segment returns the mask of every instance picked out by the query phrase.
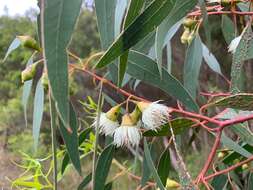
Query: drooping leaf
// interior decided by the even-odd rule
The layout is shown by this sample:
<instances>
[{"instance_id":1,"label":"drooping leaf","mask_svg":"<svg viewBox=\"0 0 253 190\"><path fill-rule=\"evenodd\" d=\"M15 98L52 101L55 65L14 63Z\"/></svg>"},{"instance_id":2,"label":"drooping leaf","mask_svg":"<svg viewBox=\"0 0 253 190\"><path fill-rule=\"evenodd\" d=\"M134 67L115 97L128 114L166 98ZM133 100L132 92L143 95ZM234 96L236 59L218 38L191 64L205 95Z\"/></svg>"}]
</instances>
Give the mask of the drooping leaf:
<instances>
[{"instance_id":1,"label":"drooping leaf","mask_svg":"<svg viewBox=\"0 0 253 190\"><path fill-rule=\"evenodd\" d=\"M202 49L203 57L208 66L215 72L221 75L223 75L221 71L220 65L215 57L208 49L205 44L202 43Z\"/></svg>"},{"instance_id":2,"label":"drooping leaf","mask_svg":"<svg viewBox=\"0 0 253 190\"><path fill-rule=\"evenodd\" d=\"M67 54L66 49L68 45L78 16L80 11L82 1L80 0L71 1L67 0L45 0L44 3L45 10L44 11L44 18L41 20L44 20L44 31L42 31L44 34L44 44L45 62L47 66L48 76L52 94L55 101L57 110L65 126L69 128L69 105L68 101L69 97L68 84L68 58Z\"/></svg>"},{"instance_id":3,"label":"drooping leaf","mask_svg":"<svg viewBox=\"0 0 253 190\"><path fill-rule=\"evenodd\" d=\"M78 190L84 190L87 185L91 182L92 178L92 174L90 172L82 181L79 185L77 189Z\"/></svg>"},{"instance_id":4,"label":"drooping leaf","mask_svg":"<svg viewBox=\"0 0 253 190\"><path fill-rule=\"evenodd\" d=\"M33 80L27 80L29 81L25 81L23 87L22 101L22 105L24 110L24 114L26 126L28 125L27 120L27 105L31 91L32 87ZM31 56L28 61L26 67L28 67L28 66L33 64L33 56Z\"/></svg>"},{"instance_id":5,"label":"drooping leaf","mask_svg":"<svg viewBox=\"0 0 253 190\"><path fill-rule=\"evenodd\" d=\"M78 138L79 142L79 146L88 138L90 133L92 130L91 126L90 128L87 128L80 133ZM69 163L70 159L68 153L65 153L62 163L61 170L61 174L63 174Z\"/></svg>"},{"instance_id":6,"label":"drooping leaf","mask_svg":"<svg viewBox=\"0 0 253 190\"><path fill-rule=\"evenodd\" d=\"M154 0L150 5L144 12L137 17L133 23L126 28L117 39L110 47L102 57L97 64L97 68L101 68L109 64L115 59L137 43L138 42L151 32L159 25L170 12L170 10L171 4L175 1L167 0ZM179 11L185 4L191 4L193 0L185 0L178 8Z\"/></svg>"},{"instance_id":7,"label":"drooping leaf","mask_svg":"<svg viewBox=\"0 0 253 190\"><path fill-rule=\"evenodd\" d=\"M39 136L42 119L43 115L44 101L44 89L41 83L41 80L39 80L37 84L34 98L34 102L33 117L33 131L34 145L35 149L37 148L39 140Z\"/></svg>"},{"instance_id":8,"label":"drooping leaf","mask_svg":"<svg viewBox=\"0 0 253 190\"><path fill-rule=\"evenodd\" d=\"M242 90L240 87L241 76L243 65L245 58L247 55L248 54L250 45L253 43L253 35L251 27L251 25L246 26L246 27L241 35L241 39L233 55L233 57L231 69L231 83L230 90L233 94L238 93Z\"/></svg>"},{"instance_id":9,"label":"drooping leaf","mask_svg":"<svg viewBox=\"0 0 253 190\"><path fill-rule=\"evenodd\" d=\"M114 40L116 33L114 33L115 31L115 27L118 27L117 31L118 30L120 29L121 23L116 23L116 21L118 22L122 22L115 18L116 14L115 11L117 3L117 0L94 0L97 19L98 27L102 49L105 50L109 47ZM109 65L108 69L110 71L109 75L114 83L117 83L118 68L115 66L118 62L118 60L116 60L116 61L112 63L115 65Z\"/></svg>"},{"instance_id":10,"label":"drooping leaf","mask_svg":"<svg viewBox=\"0 0 253 190\"><path fill-rule=\"evenodd\" d=\"M7 51L3 60L3 63L11 53L13 51L18 48L21 44L21 41L17 38L15 38L10 45Z\"/></svg>"},{"instance_id":11,"label":"drooping leaf","mask_svg":"<svg viewBox=\"0 0 253 190\"><path fill-rule=\"evenodd\" d=\"M159 160L158 167L157 172L158 170L158 174L164 186L166 186L166 182L169 175L169 171L171 168L171 166L170 153L168 148L166 148L163 153L162 153L160 158Z\"/></svg>"},{"instance_id":12,"label":"drooping leaf","mask_svg":"<svg viewBox=\"0 0 253 190\"><path fill-rule=\"evenodd\" d=\"M171 0L171 6L167 8L171 11L170 12L169 15L168 15L157 29L156 34L156 52L158 63L158 67L161 75L162 77L162 68L161 70L162 62L162 53L164 45L167 41L165 41L166 37L167 33L170 29L170 28L184 17L185 17L187 13L194 8L197 2L198 1L192 0L176 0L178 1L173 0L172 2Z\"/></svg>"},{"instance_id":13,"label":"drooping leaf","mask_svg":"<svg viewBox=\"0 0 253 190\"><path fill-rule=\"evenodd\" d=\"M149 148L145 137L144 139L144 152L148 166L150 170L151 171L154 178L160 190L165 190L165 188L160 178L156 169L152 160L152 159Z\"/></svg>"},{"instance_id":14,"label":"drooping leaf","mask_svg":"<svg viewBox=\"0 0 253 190\"><path fill-rule=\"evenodd\" d=\"M173 129L174 134L176 135L181 133L185 130L187 129L195 123L191 120L184 118L177 118L170 121ZM171 136L171 132L170 129L169 124L168 124L161 126L158 130L154 131L155 130L149 130L144 132L143 135L146 136Z\"/></svg>"},{"instance_id":15,"label":"drooping leaf","mask_svg":"<svg viewBox=\"0 0 253 190\"><path fill-rule=\"evenodd\" d=\"M185 61L184 70L184 85L185 87L190 93L195 100L196 97L196 93L198 86L198 80L199 76L200 68L202 61L202 45L201 40L198 33L189 46L187 50Z\"/></svg>"},{"instance_id":16,"label":"drooping leaf","mask_svg":"<svg viewBox=\"0 0 253 190\"><path fill-rule=\"evenodd\" d=\"M79 152L78 148L79 148L78 136L77 132L78 128L78 123L77 118L73 107L70 103L70 123L71 132L66 129L66 126L65 128L63 122L60 118L59 120L60 126L59 128L67 149L68 155L75 168L78 172L80 175L81 173L81 168Z\"/></svg>"},{"instance_id":17,"label":"drooping leaf","mask_svg":"<svg viewBox=\"0 0 253 190\"><path fill-rule=\"evenodd\" d=\"M253 94L247 93L240 93L238 94L237 94L225 97L219 98L211 102L207 105L207 107L214 106L219 106L227 108L231 108L240 110L244 110L248 111L253 110Z\"/></svg>"},{"instance_id":18,"label":"drooping leaf","mask_svg":"<svg viewBox=\"0 0 253 190\"><path fill-rule=\"evenodd\" d=\"M99 157L96 168L95 177L94 190L99 190L104 189L105 184L112 161L115 149L115 147L112 143L111 145L108 145L103 151Z\"/></svg>"},{"instance_id":19,"label":"drooping leaf","mask_svg":"<svg viewBox=\"0 0 253 190\"><path fill-rule=\"evenodd\" d=\"M235 37L235 28L234 24L231 19L227 16L226 15L222 15L222 21L221 26L223 35L227 44L229 45L231 42Z\"/></svg>"},{"instance_id":20,"label":"drooping leaf","mask_svg":"<svg viewBox=\"0 0 253 190\"><path fill-rule=\"evenodd\" d=\"M188 108L193 111L198 111L198 106L189 94L184 88L180 82L171 75L164 69L163 70L163 77L161 80L160 76L156 63L151 59L143 54L140 53L135 51L130 51L129 53L127 73L131 75L133 77L147 83L157 87L161 89L172 96L180 101Z\"/></svg>"},{"instance_id":21,"label":"drooping leaf","mask_svg":"<svg viewBox=\"0 0 253 190\"><path fill-rule=\"evenodd\" d=\"M130 2L125 18L124 23L123 30L129 26L140 13L144 3L144 0L137 0L139 1L134 0L130 0ZM118 77L118 86L121 86L122 82L123 81L127 66L128 54L130 52L126 51L123 55L120 56L119 70Z\"/></svg>"}]
</instances>

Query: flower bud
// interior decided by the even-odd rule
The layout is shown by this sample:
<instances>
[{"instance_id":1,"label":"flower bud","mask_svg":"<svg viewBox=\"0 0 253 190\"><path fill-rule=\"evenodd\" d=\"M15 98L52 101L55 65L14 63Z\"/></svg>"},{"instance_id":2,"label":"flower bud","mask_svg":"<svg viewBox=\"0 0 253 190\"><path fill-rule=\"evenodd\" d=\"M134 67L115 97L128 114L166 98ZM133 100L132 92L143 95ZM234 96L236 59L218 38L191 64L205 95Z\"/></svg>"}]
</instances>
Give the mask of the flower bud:
<instances>
[{"instance_id":1,"label":"flower bud","mask_svg":"<svg viewBox=\"0 0 253 190\"><path fill-rule=\"evenodd\" d=\"M133 122L137 123L139 120L141 115L141 111L140 110L137 105L135 109L131 114L130 112L130 118L131 118Z\"/></svg>"},{"instance_id":2,"label":"flower bud","mask_svg":"<svg viewBox=\"0 0 253 190\"><path fill-rule=\"evenodd\" d=\"M221 0L221 4L222 6L226 6L231 5L232 1L232 0L225 0ZM234 2L236 4L242 2L242 0L233 0L233 4Z\"/></svg>"},{"instance_id":3,"label":"flower bud","mask_svg":"<svg viewBox=\"0 0 253 190\"><path fill-rule=\"evenodd\" d=\"M42 75L41 80L41 82L44 88L44 90L48 90L48 88L49 82L47 73L44 72Z\"/></svg>"},{"instance_id":4,"label":"flower bud","mask_svg":"<svg viewBox=\"0 0 253 190\"><path fill-rule=\"evenodd\" d=\"M189 39L190 32L189 28L185 28L185 29L181 37L181 42L182 44L186 44L188 41L188 37Z\"/></svg>"},{"instance_id":5,"label":"flower bud","mask_svg":"<svg viewBox=\"0 0 253 190\"><path fill-rule=\"evenodd\" d=\"M242 166L242 170L247 170L249 167L249 165L247 164L243 164Z\"/></svg>"},{"instance_id":6,"label":"flower bud","mask_svg":"<svg viewBox=\"0 0 253 190\"><path fill-rule=\"evenodd\" d=\"M23 84L26 80L27 81L33 79L36 73L37 69L37 63L33 63L35 64L30 65L23 70L21 74L21 80Z\"/></svg>"},{"instance_id":7,"label":"flower bud","mask_svg":"<svg viewBox=\"0 0 253 190\"><path fill-rule=\"evenodd\" d=\"M17 37L20 41L23 46L27 48L33 49L39 51L41 51L41 49L39 45L34 38L33 38L29 36L25 36L21 35L23 36L17 36Z\"/></svg>"},{"instance_id":8,"label":"flower bud","mask_svg":"<svg viewBox=\"0 0 253 190\"><path fill-rule=\"evenodd\" d=\"M125 114L122 118L122 120L121 125L124 126L132 126L136 125L137 122L135 122L131 119L130 114Z\"/></svg>"},{"instance_id":9,"label":"flower bud","mask_svg":"<svg viewBox=\"0 0 253 190\"><path fill-rule=\"evenodd\" d=\"M120 111L120 107L121 109L120 105L117 105L113 107L106 113L106 117L112 121L116 121L119 113Z\"/></svg>"},{"instance_id":10,"label":"flower bud","mask_svg":"<svg viewBox=\"0 0 253 190\"><path fill-rule=\"evenodd\" d=\"M188 28L192 28L197 24L197 20L195 20L191 18L186 18L185 20L184 18L183 25Z\"/></svg>"},{"instance_id":11,"label":"flower bud","mask_svg":"<svg viewBox=\"0 0 253 190\"><path fill-rule=\"evenodd\" d=\"M179 188L182 186L177 182L168 178L166 182L166 188L170 189L175 188Z\"/></svg>"},{"instance_id":12,"label":"flower bud","mask_svg":"<svg viewBox=\"0 0 253 190\"><path fill-rule=\"evenodd\" d=\"M190 45L195 36L195 32L194 31L189 34L191 35L189 35L187 40L188 44L189 45Z\"/></svg>"}]
</instances>

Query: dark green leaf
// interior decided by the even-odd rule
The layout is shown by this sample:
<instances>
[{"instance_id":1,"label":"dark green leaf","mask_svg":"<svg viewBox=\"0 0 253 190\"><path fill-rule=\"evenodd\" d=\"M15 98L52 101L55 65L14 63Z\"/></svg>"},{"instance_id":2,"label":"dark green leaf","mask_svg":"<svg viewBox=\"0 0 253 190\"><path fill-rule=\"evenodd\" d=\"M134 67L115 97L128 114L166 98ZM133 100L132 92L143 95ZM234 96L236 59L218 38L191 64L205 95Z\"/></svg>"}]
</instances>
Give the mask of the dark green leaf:
<instances>
[{"instance_id":1,"label":"dark green leaf","mask_svg":"<svg viewBox=\"0 0 253 190\"><path fill-rule=\"evenodd\" d=\"M144 0L137 0L139 1L134 0L130 0L130 2L126 15L124 22L124 26L123 29L127 28L134 20L140 13L144 3ZM120 57L119 69L118 78L118 86L121 86L122 82L123 81L127 66L128 55L128 51L127 51L121 56Z\"/></svg>"},{"instance_id":2,"label":"dark green leaf","mask_svg":"<svg viewBox=\"0 0 253 190\"><path fill-rule=\"evenodd\" d=\"M223 35L227 44L229 45L231 42L235 37L235 28L234 24L231 19L227 16L226 15L222 15L222 24L221 24Z\"/></svg>"},{"instance_id":3,"label":"dark green leaf","mask_svg":"<svg viewBox=\"0 0 253 190\"><path fill-rule=\"evenodd\" d=\"M15 38L10 45L7 51L3 60L3 63L5 61L10 54L10 53L16 49L21 45L21 41L17 38Z\"/></svg>"},{"instance_id":4,"label":"dark green leaf","mask_svg":"<svg viewBox=\"0 0 253 190\"><path fill-rule=\"evenodd\" d=\"M248 183L247 190L252 190L253 188L253 173L251 172L248 178Z\"/></svg>"},{"instance_id":5,"label":"dark green leaf","mask_svg":"<svg viewBox=\"0 0 253 190\"><path fill-rule=\"evenodd\" d=\"M32 87L33 80L27 80L29 81L25 81L23 87L22 101L22 105L24 110L24 114L26 126L28 125L27 120L27 105L31 91ZM28 61L26 67L28 67L28 66L33 64L33 54Z\"/></svg>"},{"instance_id":6,"label":"dark green leaf","mask_svg":"<svg viewBox=\"0 0 253 190\"><path fill-rule=\"evenodd\" d=\"M108 145L103 151L99 157L99 158L97 162L96 170L95 175L95 179L94 190L99 190L104 189L105 184L106 180L107 177L109 172L113 157L115 149L115 147L112 143L111 145Z\"/></svg>"},{"instance_id":7,"label":"dark green leaf","mask_svg":"<svg viewBox=\"0 0 253 190\"><path fill-rule=\"evenodd\" d=\"M106 184L104 188L104 190L112 190L113 184L113 182L110 182Z\"/></svg>"},{"instance_id":8,"label":"dark green leaf","mask_svg":"<svg viewBox=\"0 0 253 190\"><path fill-rule=\"evenodd\" d=\"M154 178L160 190L165 190L165 188L157 172L153 162L152 159L149 148L145 137L144 140L144 152L148 166L150 170L151 171Z\"/></svg>"},{"instance_id":9,"label":"dark green leaf","mask_svg":"<svg viewBox=\"0 0 253 190\"><path fill-rule=\"evenodd\" d=\"M222 190L226 184L227 182L227 176L225 175L220 175L218 176L217 176L212 180L211 185L212 186L214 190Z\"/></svg>"},{"instance_id":10,"label":"dark green leaf","mask_svg":"<svg viewBox=\"0 0 253 190\"><path fill-rule=\"evenodd\" d=\"M44 89L41 83L41 80L39 80L37 84L35 93L34 102L33 119L33 131L34 145L35 149L36 149L38 145L40 129L43 115L44 101Z\"/></svg>"},{"instance_id":11,"label":"dark green leaf","mask_svg":"<svg viewBox=\"0 0 253 190\"><path fill-rule=\"evenodd\" d=\"M246 143L251 145L252 147L253 145L253 136L252 132L248 129L242 124L240 124L236 125L230 126L230 130L234 132L234 133L240 137L240 141L241 140Z\"/></svg>"},{"instance_id":12,"label":"dark green leaf","mask_svg":"<svg viewBox=\"0 0 253 190\"><path fill-rule=\"evenodd\" d=\"M156 62L155 62L151 59L143 54L140 53L135 51L130 51L129 54L129 61L127 71L128 75L129 74L133 77L147 83L157 87L161 89L165 92L171 95L175 98L182 102L186 107L193 111L198 111L198 106L189 94L184 88L180 82L166 71L167 70L163 69L163 77L161 80L160 75L157 66Z\"/></svg>"},{"instance_id":13,"label":"dark green leaf","mask_svg":"<svg viewBox=\"0 0 253 190\"><path fill-rule=\"evenodd\" d=\"M158 174L164 186L166 186L166 182L169 175L169 171L171 168L170 157L170 153L168 148L166 148L162 154L159 160L158 167Z\"/></svg>"},{"instance_id":14,"label":"dark green leaf","mask_svg":"<svg viewBox=\"0 0 253 190\"><path fill-rule=\"evenodd\" d=\"M65 126L69 128L69 105L68 101L69 97L68 84L68 58L67 54L66 49L68 45L78 16L80 11L82 1L80 0L71 1L67 0L45 0L45 4L44 17L42 20L44 20L44 40L45 50L44 48L45 56L45 61L47 66L48 76L52 94L55 101L57 110Z\"/></svg>"},{"instance_id":15,"label":"dark green leaf","mask_svg":"<svg viewBox=\"0 0 253 190\"><path fill-rule=\"evenodd\" d=\"M69 156L76 170L81 174L81 168L79 152L78 147L79 149L78 136L77 132L78 128L78 125L77 118L73 107L70 103L70 127L72 131L71 132L67 130L64 126L63 122L60 120L59 119L60 126L59 128L65 143L67 150Z\"/></svg>"},{"instance_id":16,"label":"dark green leaf","mask_svg":"<svg viewBox=\"0 0 253 190\"><path fill-rule=\"evenodd\" d=\"M190 93L195 100L196 97L196 93L198 86L198 81L200 69L202 61L202 45L201 40L198 34L196 36L191 43L187 50L185 61L184 70L184 85L185 87Z\"/></svg>"},{"instance_id":17,"label":"dark green leaf","mask_svg":"<svg viewBox=\"0 0 253 190\"><path fill-rule=\"evenodd\" d=\"M198 1L192 0L176 0L178 1L172 0L170 7L167 8L171 11L170 12L169 15L168 15L157 29L156 36L156 52L158 63L158 67L161 75L162 77L162 55L164 44L165 43L166 43L168 39L166 39L167 32L169 31L171 27L183 18L188 12L194 8L197 2Z\"/></svg>"},{"instance_id":18,"label":"dark green leaf","mask_svg":"<svg viewBox=\"0 0 253 190\"><path fill-rule=\"evenodd\" d=\"M171 0L156 0L151 3L151 5L141 14L140 14L130 26L126 28L112 45L102 57L99 61L97 65L98 69L105 66L122 54L138 42L155 29L164 19L170 12L171 3L172 4L173 4ZM184 1L184 2L181 6L185 4L191 4L193 0L187 0L189 1ZM182 9L178 6L178 10Z\"/></svg>"},{"instance_id":19,"label":"dark green leaf","mask_svg":"<svg viewBox=\"0 0 253 190\"><path fill-rule=\"evenodd\" d=\"M89 184L92 179L92 174L91 173L87 175L80 184L77 189L78 190L84 190L85 187Z\"/></svg>"},{"instance_id":20,"label":"dark green leaf","mask_svg":"<svg viewBox=\"0 0 253 190\"><path fill-rule=\"evenodd\" d=\"M227 108L231 108L241 110L253 110L253 94L247 93L240 93L238 94L237 94L221 98L219 98L211 102L207 105L207 107L214 106L219 106Z\"/></svg>"},{"instance_id":21,"label":"dark green leaf","mask_svg":"<svg viewBox=\"0 0 253 190\"><path fill-rule=\"evenodd\" d=\"M170 121L173 129L174 134L176 135L182 133L183 131L187 129L195 123L191 120L184 118L177 118ZM152 130L149 130L143 133L144 136L171 136L171 132L169 126L169 124L165 124L167 125L160 126L162 127L156 131Z\"/></svg>"}]
</instances>

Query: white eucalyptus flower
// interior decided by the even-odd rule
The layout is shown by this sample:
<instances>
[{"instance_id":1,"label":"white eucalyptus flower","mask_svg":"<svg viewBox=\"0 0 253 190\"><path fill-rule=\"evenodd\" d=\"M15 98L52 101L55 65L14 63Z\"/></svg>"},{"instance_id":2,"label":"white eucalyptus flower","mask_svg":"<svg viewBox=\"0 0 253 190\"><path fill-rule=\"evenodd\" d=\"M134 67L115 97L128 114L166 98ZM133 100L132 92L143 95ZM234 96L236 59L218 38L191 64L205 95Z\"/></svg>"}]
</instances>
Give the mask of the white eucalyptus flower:
<instances>
[{"instance_id":1,"label":"white eucalyptus flower","mask_svg":"<svg viewBox=\"0 0 253 190\"><path fill-rule=\"evenodd\" d=\"M132 119L129 114L127 114L122 117L122 121L121 126L116 129L114 135L114 144L118 147L126 145L125 146L131 145L132 146L136 146L139 144L141 137L141 135L139 131L139 122Z\"/></svg>"},{"instance_id":2,"label":"white eucalyptus flower","mask_svg":"<svg viewBox=\"0 0 253 190\"><path fill-rule=\"evenodd\" d=\"M242 36L242 35L239 36L233 39L228 47L228 52L230 52L234 54L235 53L238 46L241 40Z\"/></svg>"},{"instance_id":3,"label":"white eucalyptus flower","mask_svg":"<svg viewBox=\"0 0 253 190\"><path fill-rule=\"evenodd\" d=\"M155 130L162 125L163 125L169 122L168 121L170 114L169 114L171 111L167 106L160 104L157 102L148 103L146 102L141 102L137 103L137 105L142 112L142 122L144 123L144 127L148 129Z\"/></svg>"},{"instance_id":4,"label":"white eucalyptus flower","mask_svg":"<svg viewBox=\"0 0 253 190\"><path fill-rule=\"evenodd\" d=\"M118 123L117 118L120 108L120 106L116 106L112 108L106 113L102 113L100 114L99 125L99 133L104 134L107 136L109 135L112 136L116 128L117 129L119 126L119 121ZM96 117L92 125L94 127L96 127L98 121L98 117Z\"/></svg>"},{"instance_id":5,"label":"white eucalyptus flower","mask_svg":"<svg viewBox=\"0 0 253 190\"><path fill-rule=\"evenodd\" d=\"M221 0L207 0L207 3L221 3Z\"/></svg>"}]
</instances>

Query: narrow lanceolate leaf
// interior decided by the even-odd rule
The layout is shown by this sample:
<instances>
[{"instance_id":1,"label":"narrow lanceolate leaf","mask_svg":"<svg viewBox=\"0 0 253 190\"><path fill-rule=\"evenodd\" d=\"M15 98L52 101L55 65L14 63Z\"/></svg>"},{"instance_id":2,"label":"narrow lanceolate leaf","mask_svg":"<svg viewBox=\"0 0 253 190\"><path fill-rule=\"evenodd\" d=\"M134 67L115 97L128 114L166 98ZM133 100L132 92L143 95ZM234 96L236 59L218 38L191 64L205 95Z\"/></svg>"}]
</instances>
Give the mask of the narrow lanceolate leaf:
<instances>
[{"instance_id":1,"label":"narrow lanceolate leaf","mask_svg":"<svg viewBox=\"0 0 253 190\"><path fill-rule=\"evenodd\" d=\"M135 19L135 21L126 28L112 45L103 56L99 61L97 65L98 68L101 68L107 65L116 58L121 55L130 48L142 39L156 28L164 19L170 12L170 9L172 1L170 0L154 0L147 9Z\"/></svg>"},{"instance_id":2,"label":"narrow lanceolate leaf","mask_svg":"<svg viewBox=\"0 0 253 190\"><path fill-rule=\"evenodd\" d=\"M118 25L116 26L116 21L118 22L118 20L116 20L115 16L116 7L117 3L117 0L94 0L97 19L98 27L102 49L105 50L109 47L114 40L116 33L114 33L115 31L115 27L119 27L118 28L117 31L121 25L121 20L120 23L117 23ZM110 76L113 82L117 84L118 69L117 67L113 65L109 65ZM118 60L113 63L113 64L117 65Z\"/></svg>"},{"instance_id":3,"label":"narrow lanceolate leaf","mask_svg":"<svg viewBox=\"0 0 253 190\"><path fill-rule=\"evenodd\" d=\"M60 126L59 128L67 149L68 155L74 166L77 171L81 174L81 168L79 152L78 148L79 148L78 136L77 132L78 128L78 123L77 118L73 107L70 103L70 123L69 123L71 130L71 132L67 130L63 123L63 122L61 119L59 120Z\"/></svg>"},{"instance_id":4,"label":"narrow lanceolate leaf","mask_svg":"<svg viewBox=\"0 0 253 190\"><path fill-rule=\"evenodd\" d=\"M225 97L224 97L217 99L212 102L210 102L207 106L207 107L214 106L219 106L227 108L231 108L241 110L249 111L253 110L253 94L249 93L241 93L233 95Z\"/></svg>"},{"instance_id":5,"label":"narrow lanceolate leaf","mask_svg":"<svg viewBox=\"0 0 253 190\"><path fill-rule=\"evenodd\" d=\"M248 25L247 28L245 28L238 46L237 47L234 54L233 55L233 59L231 69L231 84L230 91L233 93L237 93L241 91L240 86L241 73L242 71L244 60L248 53L250 45L253 43L253 35L251 27L251 25Z\"/></svg>"},{"instance_id":6,"label":"narrow lanceolate leaf","mask_svg":"<svg viewBox=\"0 0 253 190\"><path fill-rule=\"evenodd\" d=\"M162 68L161 70L162 62L162 54L164 45L166 39L167 32L171 29L170 28L184 17L185 17L188 12L194 8L197 2L196 0L171 0L171 3L169 7L168 8L170 12L169 14L160 25L157 29L156 34L156 40L155 44L156 48L156 55L158 62L158 66L161 76L162 74Z\"/></svg>"},{"instance_id":7,"label":"narrow lanceolate leaf","mask_svg":"<svg viewBox=\"0 0 253 190\"><path fill-rule=\"evenodd\" d=\"M139 1L134 0L130 0L130 3L127 12L124 22L124 25L123 29L127 28L134 20L140 13L144 3L144 0L137 0ZM118 86L121 86L122 82L123 81L127 66L128 55L128 51L127 51L121 56L120 57L119 69L118 78Z\"/></svg>"},{"instance_id":8,"label":"narrow lanceolate leaf","mask_svg":"<svg viewBox=\"0 0 253 190\"><path fill-rule=\"evenodd\" d=\"M163 77L161 80L160 75L157 66L156 62L155 62L151 59L143 54L140 53L135 51L130 51L129 54L127 73L131 75L133 77L149 84L157 87L169 94L180 101L187 107L191 110L194 111L198 111L198 106L189 94L188 92L182 85L178 80L171 75L164 69L162 69L163 73Z\"/></svg>"},{"instance_id":9,"label":"narrow lanceolate leaf","mask_svg":"<svg viewBox=\"0 0 253 190\"><path fill-rule=\"evenodd\" d=\"M234 132L234 133L240 137L240 141L241 140L246 143L247 143L252 146L253 146L253 134L250 130L246 128L246 126L242 124L237 124L239 125L230 126L230 130Z\"/></svg>"},{"instance_id":10,"label":"narrow lanceolate leaf","mask_svg":"<svg viewBox=\"0 0 253 190\"><path fill-rule=\"evenodd\" d=\"M224 15L222 15L222 22L221 26L223 35L227 44L229 45L231 42L235 37L235 27L233 22L228 16Z\"/></svg>"},{"instance_id":11,"label":"narrow lanceolate leaf","mask_svg":"<svg viewBox=\"0 0 253 190\"><path fill-rule=\"evenodd\" d=\"M112 144L106 147L101 154L97 162L96 170L95 175L95 177L94 190L99 190L104 189L106 181L106 179L108 175L112 161L115 150L115 146Z\"/></svg>"},{"instance_id":12,"label":"narrow lanceolate leaf","mask_svg":"<svg viewBox=\"0 0 253 190\"><path fill-rule=\"evenodd\" d=\"M169 175L169 172L171 168L170 153L168 148L166 148L162 154L159 160L158 168L157 171L158 169L158 174L164 186L166 186L166 182Z\"/></svg>"},{"instance_id":13,"label":"narrow lanceolate leaf","mask_svg":"<svg viewBox=\"0 0 253 190\"><path fill-rule=\"evenodd\" d=\"M181 133L193 125L194 123L193 121L185 118L177 118L170 121L170 122L173 129L174 134L177 135ZM171 136L171 133L169 124L168 124L161 126L158 130L154 131L155 130L149 130L144 132L143 135L146 136L150 136L148 137L155 136Z\"/></svg>"},{"instance_id":14,"label":"narrow lanceolate leaf","mask_svg":"<svg viewBox=\"0 0 253 190\"><path fill-rule=\"evenodd\" d=\"M92 174L91 173L87 175L82 181L79 185L77 189L78 190L85 190L85 187L91 182L92 178Z\"/></svg>"},{"instance_id":15,"label":"narrow lanceolate leaf","mask_svg":"<svg viewBox=\"0 0 253 190\"><path fill-rule=\"evenodd\" d=\"M196 93L198 86L198 81L199 75L202 59L202 45L201 40L198 34L196 36L191 43L187 50L184 68L184 85L185 87L190 93L195 100L196 97Z\"/></svg>"},{"instance_id":16,"label":"narrow lanceolate leaf","mask_svg":"<svg viewBox=\"0 0 253 190\"><path fill-rule=\"evenodd\" d=\"M215 72L221 75L223 75L221 71L220 65L215 57L209 50L206 45L202 43L202 49L203 57L208 66Z\"/></svg>"},{"instance_id":17,"label":"narrow lanceolate leaf","mask_svg":"<svg viewBox=\"0 0 253 190\"><path fill-rule=\"evenodd\" d=\"M156 169L152 160L152 159L148 145L146 140L144 137L144 152L148 166L160 190L165 190L165 188L160 178Z\"/></svg>"},{"instance_id":18,"label":"narrow lanceolate leaf","mask_svg":"<svg viewBox=\"0 0 253 190\"><path fill-rule=\"evenodd\" d=\"M43 115L44 101L44 89L41 83L41 80L39 80L37 84L35 93L34 102L33 119L33 131L34 145L36 149L38 145L40 129Z\"/></svg>"},{"instance_id":19,"label":"narrow lanceolate leaf","mask_svg":"<svg viewBox=\"0 0 253 190\"><path fill-rule=\"evenodd\" d=\"M45 0L44 2L45 6L43 22L44 28L44 51L47 68L48 72L48 76L52 94L55 101L57 110L65 126L69 127L69 105L68 101L69 97L68 84L68 57L66 51L68 45L78 16L80 11L81 4L82 0L76 0L72 1L66 0Z\"/></svg>"},{"instance_id":20,"label":"narrow lanceolate leaf","mask_svg":"<svg viewBox=\"0 0 253 190\"><path fill-rule=\"evenodd\" d=\"M115 10L115 17L114 32L116 38L119 33L120 33L122 25L122 23L125 13L126 8L127 10L128 0L117 0L117 2Z\"/></svg>"},{"instance_id":21,"label":"narrow lanceolate leaf","mask_svg":"<svg viewBox=\"0 0 253 190\"><path fill-rule=\"evenodd\" d=\"M15 38L10 45L7 51L3 60L3 63L11 53L13 51L18 48L21 44L21 41L17 38Z\"/></svg>"},{"instance_id":22,"label":"narrow lanceolate leaf","mask_svg":"<svg viewBox=\"0 0 253 190\"><path fill-rule=\"evenodd\" d=\"M33 80L28 80L30 81L25 81L23 87L22 101L22 105L24 110L24 114L26 126L28 125L27 118L27 105L31 91ZM28 67L28 66L33 64L33 54L28 61L26 67Z\"/></svg>"},{"instance_id":23,"label":"narrow lanceolate leaf","mask_svg":"<svg viewBox=\"0 0 253 190\"><path fill-rule=\"evenodd\" d=\"M217 189L222 190L224 190L222 189L226 186L227 182L227 176L225 175L220 175L218 176L217 176L212 180L211 185L212 186L214 190L219 190Z\"/></svg>"}]
</instances>

